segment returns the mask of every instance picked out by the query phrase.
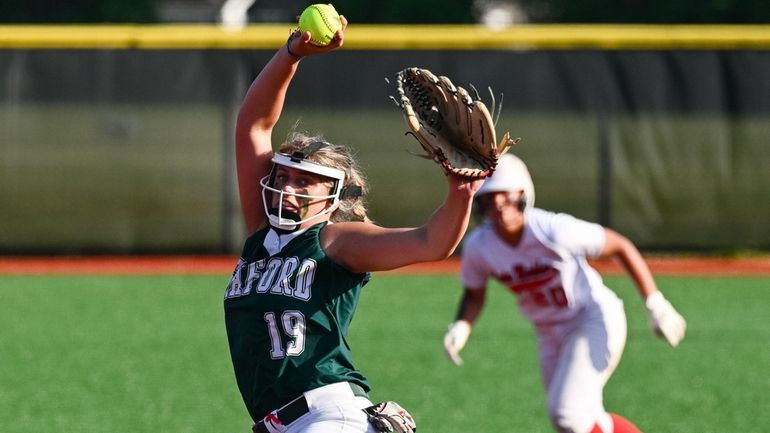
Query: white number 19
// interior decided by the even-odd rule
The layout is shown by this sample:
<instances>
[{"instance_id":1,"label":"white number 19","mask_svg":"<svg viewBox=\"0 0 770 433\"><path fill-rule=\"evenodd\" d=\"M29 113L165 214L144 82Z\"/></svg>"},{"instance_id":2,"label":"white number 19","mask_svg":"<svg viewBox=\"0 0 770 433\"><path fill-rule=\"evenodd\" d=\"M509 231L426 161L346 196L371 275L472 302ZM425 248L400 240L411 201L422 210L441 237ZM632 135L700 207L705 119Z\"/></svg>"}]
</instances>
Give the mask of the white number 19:
<instances>
[{"instance_id":1,"label":"white number 19","mask_svg":"<svg viewBox=\"0 0 770 433\"><path fill-rule=\"evenodd\" d=\"M289 310L282 313L281 318L281 326L284 333L290 337L285 349L284 348L280 330L274 312L265 312L264 319L267 323L271 341L271 349L270 354L272 359L281 359L287 356L297 356L304 352L305 334L305 320L304 315L299 311Z\"/></svg>"}]
</instances>

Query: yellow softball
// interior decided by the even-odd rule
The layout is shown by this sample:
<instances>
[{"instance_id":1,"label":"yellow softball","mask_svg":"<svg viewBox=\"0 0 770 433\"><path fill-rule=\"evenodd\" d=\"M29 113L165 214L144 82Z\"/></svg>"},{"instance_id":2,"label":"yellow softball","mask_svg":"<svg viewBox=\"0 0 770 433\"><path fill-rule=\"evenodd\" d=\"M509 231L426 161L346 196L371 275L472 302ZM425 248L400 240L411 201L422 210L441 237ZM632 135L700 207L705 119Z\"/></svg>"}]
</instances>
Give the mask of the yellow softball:
<instances>
[{"instance_id":1,"label":"yellow softball","mask_svg":"<svg viewBox=\"0 0 770 433\"><path fill-rule=\"evenodd\" d=\"M342 28L341 20L339 15L332 4L314 4L307 7L302 13L299 18L299 29L304 32L308 30L311 34L311 38L310 42L315 45L322 46L328 45L334 38L337 31Z\"/></svg>"}]
</instances>

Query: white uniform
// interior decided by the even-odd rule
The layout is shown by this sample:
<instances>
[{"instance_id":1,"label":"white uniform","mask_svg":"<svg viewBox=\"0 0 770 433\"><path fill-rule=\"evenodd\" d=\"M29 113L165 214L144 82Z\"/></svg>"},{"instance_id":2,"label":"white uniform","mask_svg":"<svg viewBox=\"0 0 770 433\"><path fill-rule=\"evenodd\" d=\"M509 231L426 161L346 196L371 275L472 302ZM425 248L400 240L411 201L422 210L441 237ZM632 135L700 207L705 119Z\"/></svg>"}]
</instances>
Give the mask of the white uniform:
<instances>
[{"instance_id":1,"label":"white uniform","mask_svg":"<svg viewBox=\"0 0 770 433\"><path fill-rule=\"evenodd\" d=\"M489 278L498 280L517 295L520 312L533 323L537 331L541 370L548 397L548 411L553 423L561 432L588 433L597 421L604 432L612 432L612 423L603 406L602 395L603 387L620 359L626 341L626 320L622 302L603 282L601 277L587 262L586 258L595 257L600 253L605 241L604 230L601 225L580 220L569 215L532 208L526 210L522 237L518 246L511 246L498 237L492 224L487 223L473 230L464 242L461 270L461 282L466 289L484 289Z\"/></svg>"}]
</instances>

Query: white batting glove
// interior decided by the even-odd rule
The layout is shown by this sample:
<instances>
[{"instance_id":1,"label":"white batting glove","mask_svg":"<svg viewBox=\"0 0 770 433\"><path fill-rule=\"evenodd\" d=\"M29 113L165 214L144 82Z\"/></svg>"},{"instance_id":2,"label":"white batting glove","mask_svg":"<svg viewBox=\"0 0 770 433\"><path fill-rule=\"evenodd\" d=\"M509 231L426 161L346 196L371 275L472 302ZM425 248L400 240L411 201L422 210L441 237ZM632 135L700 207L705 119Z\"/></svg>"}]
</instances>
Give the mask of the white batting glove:
<instances>
[{"instance_id":1,"label":"white batting glove","mask_svg":"<svg viewBox=\"0 0 770 433\"><path fill-rule=\"evenodd\" d=\"M657 336L666 339L672 347L676 347L684 337L686 327L686 323L684 319L674 308L661 292L657 291L647 297L645 301L645 305L647 312L650 326Z\"/></svg>"},{"instance_id":2,"label":"white batting glove","mask_svg":"<svg viewBox=\"0 0 770 433\"><path fill-rule=\"evenodd\" d=\"M443 342L446 356L456 365L459 366L463 364L463 361L459 355L459 353L465 345L471 332L471 324L465 320L458 320L450 325Z\"/></svg>"}]
</instances>

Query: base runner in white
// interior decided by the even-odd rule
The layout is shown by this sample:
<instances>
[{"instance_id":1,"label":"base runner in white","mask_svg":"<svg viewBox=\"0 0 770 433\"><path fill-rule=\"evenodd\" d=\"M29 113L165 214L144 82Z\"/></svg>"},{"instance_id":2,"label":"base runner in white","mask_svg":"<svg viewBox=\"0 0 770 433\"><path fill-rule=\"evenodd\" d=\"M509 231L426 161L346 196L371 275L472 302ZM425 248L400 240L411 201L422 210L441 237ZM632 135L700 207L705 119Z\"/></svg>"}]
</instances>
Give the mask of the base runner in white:
<instances>
[{"instance_id":1,"label":"base runner in white","mask_svg":"<svg viewBox=\"0 0 770 433\"><path fill-rule=\"evenodd\" d=\"M461 281L464 291L456 317L444 339L445 353L457 365L463 364L459 353L469 338L473 325L483 308L488 280L495 279L507 287L517 296L519 309L535 326L538 342L541 371L548 398L547 407L550 420L557 431L564 433L639 433L638 428L621 416L606 412L603 403L603 388L620 360L626 340L626 319L622 301L603 282L601 276L587 263L587 258L612 257L619 259L633 279L644 301L652 330L674 347L684 338L686 323L658 289L648 266L633 243L615 231L571 216L534 208L535 188L526 166L518 157L506 153L502 158L494 175L487 179L476 195L476 202L486 221L470 233L464 243L461 268Z\"/></svg>"}]
</instances>

